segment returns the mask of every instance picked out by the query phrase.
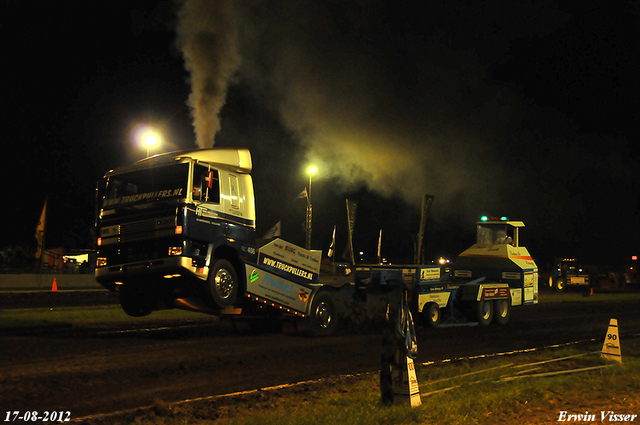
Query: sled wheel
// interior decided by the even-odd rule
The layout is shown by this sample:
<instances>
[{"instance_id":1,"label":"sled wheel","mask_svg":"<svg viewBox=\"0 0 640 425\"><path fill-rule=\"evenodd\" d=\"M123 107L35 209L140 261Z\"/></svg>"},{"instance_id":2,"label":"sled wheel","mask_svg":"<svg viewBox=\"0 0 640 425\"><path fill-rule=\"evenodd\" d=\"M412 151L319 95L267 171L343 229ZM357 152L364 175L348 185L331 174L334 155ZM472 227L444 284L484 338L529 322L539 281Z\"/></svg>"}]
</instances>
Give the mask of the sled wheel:
<instances>
[{"instance_id":1,"label":"sled wheel","mask_svg":"<svg viewBox=\"0 0 640 425\"><path fill-rule=\"evenodd\" d=\"M491 322L493 318L493 305L492 301L485 300L476 302L476 319L480 326L488 326Z\"/></svg>"},{"instance_id":2,"label":"sled wheel","mask_svg":"<svg viewBox=\"0 0 640 425\"><path fill-rule=\"evenodd\" d=\"M506 299L502 299L493 301L494 315L493 319L494 323L500 326L505 326L509 322L511 311L511 305L510 300Z\"/></svg>"},{"instance_id":3,"label":"sled wheel","mask_svg":"<svg viewBox=\"0 0 640 425\"><path fill-rule=\"evenodd\" d=\"M441 313L438 304L430 302L425 304L422 311L422 317L425 327L436 328L439 324L441 317Z\"/></svg>"}]
</instances>

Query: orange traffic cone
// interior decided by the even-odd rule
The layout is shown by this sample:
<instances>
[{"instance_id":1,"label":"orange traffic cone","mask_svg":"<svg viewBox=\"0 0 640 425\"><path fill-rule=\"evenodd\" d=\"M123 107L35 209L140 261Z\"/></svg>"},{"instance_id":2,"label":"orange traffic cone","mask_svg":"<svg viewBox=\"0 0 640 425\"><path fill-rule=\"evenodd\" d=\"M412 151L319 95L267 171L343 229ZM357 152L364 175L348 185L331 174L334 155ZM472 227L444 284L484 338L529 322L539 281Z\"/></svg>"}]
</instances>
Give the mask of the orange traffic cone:
<instances>
[{"instance_id":1,"label":"orange traffic cone","mask_svg":"<svg viewBox=\"0 0 640 425\"><path fill-rule=\"evenodd\" d=\"M54 278L53 281L53 283L51 291L53 292L57 292L58 289L57 288L56 278Z\"/></svg>"}]
</instances>

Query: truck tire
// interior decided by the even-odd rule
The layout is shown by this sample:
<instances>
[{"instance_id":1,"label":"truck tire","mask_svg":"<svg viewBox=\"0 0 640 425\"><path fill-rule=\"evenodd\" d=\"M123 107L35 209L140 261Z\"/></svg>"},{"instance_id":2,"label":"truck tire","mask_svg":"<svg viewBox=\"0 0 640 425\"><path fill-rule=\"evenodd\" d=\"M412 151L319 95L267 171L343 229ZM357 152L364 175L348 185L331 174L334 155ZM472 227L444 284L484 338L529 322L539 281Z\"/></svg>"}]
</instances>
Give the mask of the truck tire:
<instances>
[{"instance_id":1,"label":"truck tire","mask_svg":"<svg viewBox=\"0 0 640 425\"><path fill-rule=\"evenodd\" d=\"M422 312L422 319L425 327L435 328L438 327L441 317L441 313L438 304L433 302L429 302L424 305Z\"/></svg>"},{"instance_id":2,"label":"truck tire","mask_svg":"<svg viewBox=\"0 0 640 425\"><path fill-rule=\"evenodd\" d=\"M476 319L480 326L488 326L492 321L494 315L493 302L488 300L485 300L476 302Z\"/></svg>"},{"instance_id":3,"label":"truck tire","mask_svg":"<svg viewBox=\"0 0 640 425\"><path fill-rule=\"evenodd\" d=\"M493 323L501 326L505 326L509 322L511 311L511 304L510 300L506 299L501 299L497 300L494 300L493 303L494 314Z\"/></svg>"},{"instance_id":4,"label":"truck tire","mask_svg":"<svg viewBox=\"0 0 640 425\"><path fill-rule=\"evenodd\" d=\"M216 306L220 308L226 308L236 303L239 291L239 281L234 266L228 261L224 259L217 259L214 263L210 270L209 277L209 287L210 293Z\"/></svg>"},{"instance_id":5,"label":"truck tire","mask_svg":"<svg viewBox=\"0 0 640 425\"><path fill-rule=\"evenodd\" d=\"M124 312L131 317L143 317L151 314L154 310L154 300L148 292L143 287L136 285L126 283L118 288L119 301Z\"/></svg>"},{"instance_id":6,"label":"truck tire","mask_svg":"<svg viewBox=\"0 0 640 425\"><path fill-rule=\"evenodd\" d=\"M558 292L561 292L565 290L566 288L565 278L559 277L555 280L554 287Z\"/></svg>"},{"instance_id":7,"label":"truck tire","mask_svg":"<svg viewBox=\"0 0 640 425\"><path fill-rule=\"evenodd\" d=\"M312 302L309 318L310 330L311 334L315 336L327 336L332 334L336 329L338 325L338 318L335 300L329 291L320 291L314 298Z\"/></svg>"}]
</instances>

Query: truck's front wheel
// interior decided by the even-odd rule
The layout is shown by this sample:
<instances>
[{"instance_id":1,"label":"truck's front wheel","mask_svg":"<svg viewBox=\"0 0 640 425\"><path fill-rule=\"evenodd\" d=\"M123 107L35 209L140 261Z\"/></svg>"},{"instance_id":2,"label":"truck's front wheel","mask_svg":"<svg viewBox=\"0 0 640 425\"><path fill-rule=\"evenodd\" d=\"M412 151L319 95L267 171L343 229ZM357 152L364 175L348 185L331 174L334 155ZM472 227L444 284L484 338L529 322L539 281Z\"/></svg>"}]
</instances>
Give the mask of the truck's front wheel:
<instances>
[{"instance_id":1,"label":"truck's front wheel","mask_svg":"<svg viewBox=\"0 0 640 425\"><path fill-rule=\"evenodd\" d=\"M555 282L554 286L557 291L562 292L566 288L565 279L561 277L558 277Z\"/></svg>"},{"instance_id":2,"label":"truck's front wheel","mask_svg":"<svg viewBox=\"0 0 640 425\"><path fill-rule=\"evenodd\" d=\"M232 264L228 261L223 259L217 259L214 263L210 270L209 277L209 282L210 292L214 302L220 308L225 308L234 304L237 300L239 289L239 283L236 271Z\"/></svg>"},{"instance_id":3,"label":"truck's front wheel","mask_svg":"<svg viewBox=\"0 0 640 425\"><path fill-rule=\"evenodd\" d=\"M141 286L128 283L119 286L118 292L120 303L123 310L127 315L134 317L142 317L151 314L154 310L154 299L150 293Z\"/></svg>"}]
</instances>

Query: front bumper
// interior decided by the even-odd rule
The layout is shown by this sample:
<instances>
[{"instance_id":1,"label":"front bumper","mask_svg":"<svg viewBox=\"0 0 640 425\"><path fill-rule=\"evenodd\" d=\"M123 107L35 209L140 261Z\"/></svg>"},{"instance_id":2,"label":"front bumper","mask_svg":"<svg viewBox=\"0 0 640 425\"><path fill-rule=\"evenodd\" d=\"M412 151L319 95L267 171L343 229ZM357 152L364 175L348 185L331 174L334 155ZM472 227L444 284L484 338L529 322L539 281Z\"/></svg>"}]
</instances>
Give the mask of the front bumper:
<instances>
[{"instance_id":1,"label":"front bumper","mask_svg":"<svg viewBox=\"0 0 640 425\"><path fill-rule=\"evenodd\" d=\"M97 268L95 272L96 280L101 284L105 286L110 286L120 282L132 279L138 279L147 276L152 279L155 278L165 278L165 279L182 277L193 278L206 282L208 275L208 267L198 267L195 259L185 256L177 256L158 259L129 263L127 264L106 266Z\"/></svg>"}]
</instances>

